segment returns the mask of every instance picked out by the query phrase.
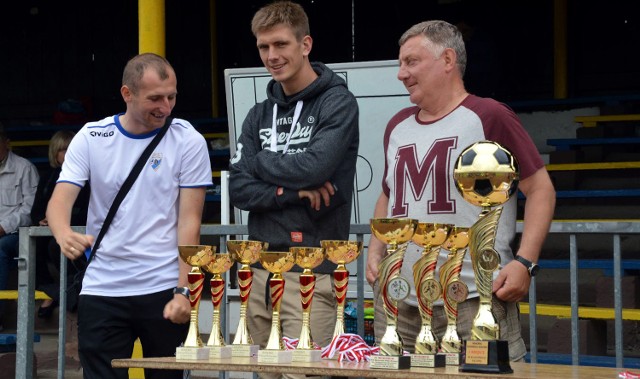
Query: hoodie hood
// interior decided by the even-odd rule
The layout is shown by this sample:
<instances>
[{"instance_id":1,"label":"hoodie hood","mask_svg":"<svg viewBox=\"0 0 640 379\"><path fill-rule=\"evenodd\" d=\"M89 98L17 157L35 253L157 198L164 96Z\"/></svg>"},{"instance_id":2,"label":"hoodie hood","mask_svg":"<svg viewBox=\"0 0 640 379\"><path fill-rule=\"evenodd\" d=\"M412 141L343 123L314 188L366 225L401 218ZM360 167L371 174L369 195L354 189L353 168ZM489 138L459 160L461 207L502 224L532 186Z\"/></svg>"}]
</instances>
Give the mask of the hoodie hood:
<instances>
[{"instance_id":1,"label":"hoodie hood","mask_svg":"<svg viewBox=\"0 0 640 379\"><path fill-rule=\"evenodd\" d=\"M318 76L311 84L301 91L287 98L280 83L272 79L268 84L267 89L267 95L268 99L276 103L278 106L287 107L295 103L300 100L306 100L317 96L332 87L343 86L346 88L346 84L344 80L329 69L321 62L311 62L311 66Z\"/></svg>"}]
</instances>

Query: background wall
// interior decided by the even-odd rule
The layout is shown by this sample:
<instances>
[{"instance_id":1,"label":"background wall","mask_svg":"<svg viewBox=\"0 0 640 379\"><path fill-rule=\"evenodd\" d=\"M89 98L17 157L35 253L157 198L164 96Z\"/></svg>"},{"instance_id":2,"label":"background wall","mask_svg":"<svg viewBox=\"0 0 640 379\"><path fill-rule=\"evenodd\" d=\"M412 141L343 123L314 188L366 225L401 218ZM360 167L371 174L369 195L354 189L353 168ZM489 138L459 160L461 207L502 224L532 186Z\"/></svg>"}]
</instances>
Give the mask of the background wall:
<instances>
[{"instance_id":1,"label":"background wall","mask_svg":"<svg viewBox=\"0 0 640 379\"><path fill-rule=\"evenodd\" d=\"M571 103L525 103L532 100L545 100L553 98L553 14L554 0L437 0L373 2L362 0L300 0L310 17L314 45L311 58L329 63L397 59L397 41L402 32L419 21L437 18L460 24L468 38L469 67L465 80L470 91L480 95L493 96L518 108L555 106L570 107ZM125 61L137 52L137 0L88 1L72 0L60 1L26 0L4 2L0 18L0 120L10 124L51 122L53 113L72 98L81 102L89 118L99 118L125 109L119 94L120 77ZM183 117L226 116L223 72L225 68L261 66L250 29L250 20L255 11L268 1L166 0L166 53L178 73L180 95L175 113ZM640 3L621 0L586 2L567 0L568 58L568 81L569 97L574 99L623 97L625 107L635 107L640 93L640 67L636 64L640 57ZM216 104L219 112L215 114L212 104ZM212 66L212 54L217 64Z\"/></svg>"}]
</instances>

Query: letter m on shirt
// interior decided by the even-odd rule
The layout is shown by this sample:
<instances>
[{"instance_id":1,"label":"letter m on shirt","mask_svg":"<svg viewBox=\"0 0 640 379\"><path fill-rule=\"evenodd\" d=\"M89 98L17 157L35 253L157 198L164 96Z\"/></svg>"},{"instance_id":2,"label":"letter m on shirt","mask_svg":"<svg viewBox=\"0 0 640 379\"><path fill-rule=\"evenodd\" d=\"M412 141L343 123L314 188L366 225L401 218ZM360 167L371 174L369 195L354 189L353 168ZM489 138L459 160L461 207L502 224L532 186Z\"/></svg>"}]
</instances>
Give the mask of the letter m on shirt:
<instances>
[{"instance_id":1,"label":"letter m on shirt","mask_svg":"<svg viewBox=\"0 0 640 379\"><path fill-rule=\"evenodd\" d=\"M427 214L455 213L455 201L451 199L451 180L453 160L451 155L457 144L457 138L447 138L434 141L432 145L423 156L419 156L418 149L415 143L401 146L397 150L394 163L393 172L393 184L395 191L391 191L391 211L392 217L414 217L418 214L424 215L424 211L419 210L425 208Z\"/></svg>"}]
</instances>

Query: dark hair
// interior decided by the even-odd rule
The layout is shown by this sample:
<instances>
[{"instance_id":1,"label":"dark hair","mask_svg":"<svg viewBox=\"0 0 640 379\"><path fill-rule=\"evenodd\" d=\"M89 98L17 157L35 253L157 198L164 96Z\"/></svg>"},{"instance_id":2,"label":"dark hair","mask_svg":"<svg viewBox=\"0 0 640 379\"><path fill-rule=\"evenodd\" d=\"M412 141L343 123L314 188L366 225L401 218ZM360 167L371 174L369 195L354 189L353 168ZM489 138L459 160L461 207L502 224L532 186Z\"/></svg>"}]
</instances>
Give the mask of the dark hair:
<instances>
[{"instance_id":1,"label":"dark hair","mask_svg":"<svg viewBox=\"0 0 640 379\"><path fill-rule=\"evenodd\" d=\"M302 40L306 35L310 35L309 21L306 13L301 5L288 1L277 1L263 7L256 12L251 23L251 29L255 37L260 32L282 24L290 27L298 40Z\"/></svg>"}]
</instances>

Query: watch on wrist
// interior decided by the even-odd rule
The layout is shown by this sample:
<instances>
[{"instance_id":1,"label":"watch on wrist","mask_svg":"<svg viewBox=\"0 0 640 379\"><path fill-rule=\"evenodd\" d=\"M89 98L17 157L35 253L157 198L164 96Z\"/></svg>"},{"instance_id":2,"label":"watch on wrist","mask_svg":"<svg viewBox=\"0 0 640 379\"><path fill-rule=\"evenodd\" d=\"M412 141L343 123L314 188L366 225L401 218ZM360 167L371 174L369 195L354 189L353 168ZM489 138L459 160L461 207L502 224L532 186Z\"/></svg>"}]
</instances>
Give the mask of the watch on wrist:
<instances>
[{"instance_id":1,"label":"watch on wrist","mask_svg":"<svg viewBox=\"0 0 640 379\"><path fill-rule=\"evenodd\" d=\"M538 272L540 268L538 264L532 262L520 256L516 255L515 259L526 267L528 271L530 277L534 277Z\"/></svg>"},{"instance_id":2,"label":"watch on wrist","mask_svg":"<svg viewBox=\"0 0 640 379\"><path fill-rule=\"evenodd\" d=\"M173 294L179 294L185 296L188 300L190 296L190 291L188 287L175 287L173 290Z\"/></svg>"}]
</instances>

